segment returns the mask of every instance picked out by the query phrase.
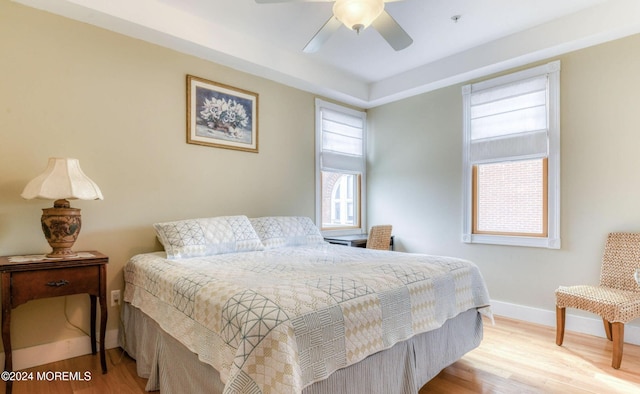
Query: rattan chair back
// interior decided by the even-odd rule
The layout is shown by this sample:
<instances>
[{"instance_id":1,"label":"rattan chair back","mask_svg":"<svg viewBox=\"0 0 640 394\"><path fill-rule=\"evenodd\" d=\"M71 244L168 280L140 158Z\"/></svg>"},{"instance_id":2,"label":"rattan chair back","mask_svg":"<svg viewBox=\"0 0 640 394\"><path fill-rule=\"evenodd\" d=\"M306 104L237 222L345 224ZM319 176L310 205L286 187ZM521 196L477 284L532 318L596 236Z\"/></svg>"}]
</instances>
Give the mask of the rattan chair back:
<instances>
[{"instance_id":1,"label":"rattan chair back","mask_svg":"<svg viewBox=\"0 0 640 394\"><path fill-rule=\"evenodd\" d=\"M385 250L389 250L391 238L392 229L392 225L377 225L371 227L366 245L366 248L371 249Z\"/></svg>"},{"instance_id":2,"label":"rattan chair back","mask_svg":"<svg viewBox=\"0 0 640 394\"><path fill-rule=\"evenodd\" d=\"M600 280L600 285L607 287L636 292L640 292L640 288L634 278L635 269L640 268L640 233L618 233L609 233L605 246L602 264Z\"/></svg>"}]
</instances>

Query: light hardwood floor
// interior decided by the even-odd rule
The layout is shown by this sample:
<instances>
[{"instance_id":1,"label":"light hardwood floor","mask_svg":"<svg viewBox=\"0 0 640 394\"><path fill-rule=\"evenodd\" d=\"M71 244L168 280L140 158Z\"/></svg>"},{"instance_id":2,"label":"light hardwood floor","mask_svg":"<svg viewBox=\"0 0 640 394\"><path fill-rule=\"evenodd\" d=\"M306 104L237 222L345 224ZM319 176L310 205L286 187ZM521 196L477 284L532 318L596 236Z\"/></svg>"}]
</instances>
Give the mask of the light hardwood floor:
<instances>
[{"instance_id":1,"label":"light hardwood floor","mask_svg":"<svg viewBox=\"0 0 640 394\"><path fill-rule=\"evenodd\" d=\"M606 339L567 332L562 347L555 346L555 328L548 327L497 317L495 326L485 320L485 335L481 346L447 368L420 390L420 394L435 393L498 393L502 394L519 393L640 393L640 346L625 344L621 369L615 370L610 367L612 346ZM119 349L109 349L107 357L109 372L105 375L100 373L99 357L88 355L32 368L25 372L91 372L91 381L43 381L15 382L13 390L15 394L37 393L62 394L74 393L78 394L107 393L143 394L146 381L136 375L135 362ZM5 386L1 385L0 392L4 393Z\"/></svg>"},{"instance_id":2,"label":"light hardwood floor","mask_svg":"<svg viewBox=\"0 0 640 394\"><path fill-rule=\"evenodd\" d=\"M640 346L625 344L621 368L617 371L611 367L612 343L607 339L566 331L562 347L555 345L555 328L497 317L495 326L485 320L484 338L480 347L467 354L460 360L447 368L420 390L420 394L435 393L589 393L640 393Z\"/></svg>"}]
</instances>

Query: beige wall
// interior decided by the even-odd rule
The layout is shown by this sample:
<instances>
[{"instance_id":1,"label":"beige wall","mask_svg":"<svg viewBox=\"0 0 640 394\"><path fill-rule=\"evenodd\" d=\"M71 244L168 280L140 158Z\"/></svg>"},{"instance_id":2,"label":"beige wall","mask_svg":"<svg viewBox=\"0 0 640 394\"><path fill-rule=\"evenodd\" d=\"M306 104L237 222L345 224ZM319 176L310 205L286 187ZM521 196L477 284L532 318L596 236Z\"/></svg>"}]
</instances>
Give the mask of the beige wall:
<instances>
[{"instance_id":1,"label":"beige wall","mask_svg":"<svg viewBox=\"0 0 640 394\"><path fill-rule=\"evenodd\" d=\"M640 231L640 128L638 120L640 113L640 50L640 34L559 57L561 61L561 230L562 246L560 250L468 244L462 243L462 106L461 85L449 87L370 110L370 158L368 178L369 223L392 223L400 250L459 256L473 260L479 265L487 281L492 298L499 301L555 311L554 291L560 284L598 283L600 261L606 233L613 231Z\"/></svg>"},{"instance_id":2,"label":"beige wall","mask_svg":"<svg viewBox=\"0 0 640 394\"><path fill-rule=\"evenodd\" d=\"M151 226L155 222L183 218L240 214L252 215L314 215L314 95L127 37L2 0L0 9L0 255L43 253L49 250L39 225L41 209L53 205L47 200L24 200L19 196L27 182L44 170L49 156L61 156L78 158L82 168L101 188L105 197L104 201L72 201L72 205L82 209L84 225L74 250L98 249L109 256L108 290L122 288L122 268L128 258L137 253L160 249ZM186 144L186 74L193 75L259 93L259 154ZM12 325L13 348L20 348L83 335L63 322L65 307L72 322L88 330L88 296L68 297L67 306L62 298L29 302L14 310ZM117 309L109 308L108 329L117 329Z\"/></svg>"}]
</instances>

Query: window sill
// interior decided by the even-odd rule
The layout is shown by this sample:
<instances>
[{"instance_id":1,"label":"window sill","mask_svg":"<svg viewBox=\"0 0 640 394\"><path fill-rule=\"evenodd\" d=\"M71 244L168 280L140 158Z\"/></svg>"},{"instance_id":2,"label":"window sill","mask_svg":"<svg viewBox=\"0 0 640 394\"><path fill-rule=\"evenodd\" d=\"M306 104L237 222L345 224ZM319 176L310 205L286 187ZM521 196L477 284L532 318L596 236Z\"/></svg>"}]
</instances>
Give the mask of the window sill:
<instances>
[{"instance_id":1,"label":"window sill","mask_svg":"<svg viewBox=\"0 0 640 394\"><path fill-rule=\"evenodd\" d=\"M321 233L325 236L338 236L349 235L366 234L366 231L362 228L357 227L359 228L351 228L347 229L343 228L337 229L321 229Z\"/></svg>"},{"instance_id":2,"label":"window sill","mask_svg":"<svg viewBox=\"0 0 640 394\"><path fill-rule=\"evenodd\" d=\"M526 237L518 236L504 236L488 235L468 234L464 234L462 241L466 243L488 244L497 245L513 246L536 247L552 249L560 249L561 243L559 238Z\"/></svg>"}]
</instances>

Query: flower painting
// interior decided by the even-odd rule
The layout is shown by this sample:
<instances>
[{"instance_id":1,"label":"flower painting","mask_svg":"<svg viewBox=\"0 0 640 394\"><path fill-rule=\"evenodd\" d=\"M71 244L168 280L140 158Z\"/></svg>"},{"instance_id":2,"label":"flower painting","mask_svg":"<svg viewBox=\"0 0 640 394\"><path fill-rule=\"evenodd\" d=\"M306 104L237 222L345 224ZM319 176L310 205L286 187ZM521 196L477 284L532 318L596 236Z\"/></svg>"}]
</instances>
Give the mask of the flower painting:
<instances>
[{"instance_id":1,"label":"flower painting","mask_svg":"<svg viewBox=\"0 0 640 394\"><path fill-rule=\"evenodd\" d=\"M258 124L257 120L258 100L257 94L188 75L187 80L187 139L188 143L254 152L258 153Z\"/></svg>"}]
</instances>

